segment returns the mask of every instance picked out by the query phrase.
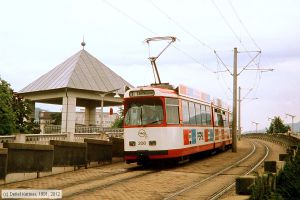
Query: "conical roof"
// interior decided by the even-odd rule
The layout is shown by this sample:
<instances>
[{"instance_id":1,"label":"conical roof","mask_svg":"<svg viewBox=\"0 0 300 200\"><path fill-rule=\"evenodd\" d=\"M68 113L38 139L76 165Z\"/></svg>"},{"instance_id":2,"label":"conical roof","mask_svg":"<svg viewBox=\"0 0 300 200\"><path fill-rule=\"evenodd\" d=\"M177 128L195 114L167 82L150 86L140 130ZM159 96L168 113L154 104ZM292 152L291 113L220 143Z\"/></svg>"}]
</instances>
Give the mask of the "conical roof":
<instances>
[{"instance_id":1,"label":"conical roof","mask_svg":"<svg viewBox=\"0 0 300 200\"><path fill-rule=\"evenodd\" d=\"M87 52L87 51L83 49L78 52L59 65L30 84L18 92L21 93L26 93L40 91L50 90L64 88L71 88L83 90L107 92L116 89L121 88L119 92L124 94L124 85L131 87L133 86L106 66L96 58Z\"/></svg>"}]
</instances>

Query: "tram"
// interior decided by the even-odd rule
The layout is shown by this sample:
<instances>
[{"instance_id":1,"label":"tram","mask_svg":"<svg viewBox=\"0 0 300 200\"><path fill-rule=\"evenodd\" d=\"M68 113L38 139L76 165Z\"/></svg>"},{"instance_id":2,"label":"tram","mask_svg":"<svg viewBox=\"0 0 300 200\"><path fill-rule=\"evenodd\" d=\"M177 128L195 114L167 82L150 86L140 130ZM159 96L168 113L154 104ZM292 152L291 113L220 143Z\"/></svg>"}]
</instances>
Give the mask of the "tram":
<instances>
[{"instance_id":1,"label":"tram","mask_svg":"<svg viewBox=\"0 0 300 200\"><path fill-rule=\"evenodd\" d=\"M175 88L168 84L151 84L150 86L146 86L129 89L125 92L124 99L124 152L126 164L135 162L142 164L149 160L168 159L183 160L196 153L216 149L224 149L232 145L231 120L231 113L228 106L219 99L211 99L210 95L200 91L181 85Z\"/></svg>"},{"instance_id":2,"label":"tram","mask_svg":"<svg viewBox=\"0 0 300 200\"><path fill-rule=\"evenodd\" d=\"M153 70L155 83L148 86L138 87L127 90L124 95L124 152L126 164L136 162L141 165L149 160L169 159L185 160L192 154L215 149L224 149L232 145L231 120L231 114L228 106L219 99L211 99L209 94L181 85L175 88L169 84L161 82L156 63L156 61L159 57L172 43L176 41L176 37L172 36L165 37L158 37L148 38L144 41L150 46L150 42L155 42L164 40L168 41L167 46L156 56L149 57Z\"/></svg>"}]
</instances>

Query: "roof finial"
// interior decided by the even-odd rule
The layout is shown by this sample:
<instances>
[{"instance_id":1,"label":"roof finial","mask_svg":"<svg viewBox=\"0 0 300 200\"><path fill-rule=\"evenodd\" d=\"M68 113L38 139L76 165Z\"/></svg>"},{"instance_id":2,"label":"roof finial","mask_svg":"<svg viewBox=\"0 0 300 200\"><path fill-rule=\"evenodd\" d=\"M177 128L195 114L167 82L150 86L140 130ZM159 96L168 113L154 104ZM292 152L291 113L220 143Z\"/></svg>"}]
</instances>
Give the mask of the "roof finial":
<instances>
[{"instance_id":1,"label":"roof finial","mask_svg":"<svg viewBox=\"0 0 300 200\"><path fill-rule=\"evenodd\" d=\"M83 46L83 50L84 50L84 46L87 44L84 42L84 35L83 37L83 41L81 43L82 48Z\"/></svg>"}]
</instances>

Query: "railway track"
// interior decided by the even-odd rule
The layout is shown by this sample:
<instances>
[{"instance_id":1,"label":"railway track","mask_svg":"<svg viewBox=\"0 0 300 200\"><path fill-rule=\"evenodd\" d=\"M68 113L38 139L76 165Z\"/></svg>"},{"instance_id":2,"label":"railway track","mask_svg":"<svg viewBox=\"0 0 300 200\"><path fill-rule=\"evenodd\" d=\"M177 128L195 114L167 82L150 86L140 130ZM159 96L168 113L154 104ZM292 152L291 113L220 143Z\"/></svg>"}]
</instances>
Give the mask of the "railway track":
<instances>
[{"instance_id":1,"label":"railway track","mask_svg":"<svg viewBox=\"0 0 300 200\"><path fill-rule=\"evenodd\" d=\"M220 197L229 190L235 185L235 177L239 176L240 175L246 175L252 172L253 171L265 160L269 153L269 149L267 145L263 144L265 151L264 155L260 156L261 158L248 170L240 174L238 173L236 174L231 172L230 175L237 175L232 177L233 180L228 183L224 184L223 185L220 189L215 190L211 188L207 189L207 186L212 187L210 185L206 185L207 182L220 182L220 180L224 174L226 172L235 170L235 168L240 168L241 164L247 162L250 157L254 155L257 151L257 145L259 145L255 142L252 142L252 150L248 155L223 169L215 173L214 173L203 179L201 179L195 182L190 185L188 185L164 198L164 200L167 200L179 198L185 198L184 194L197 189L203 191L204 191L202 195L201 192L197 192L196 196L200 197L201 199L205 199L214 200L219 198ZM209 192L213 194L207 194L207 191L211 191ZM245 164L246 167L249 164Z\"/></svg>"},{"instance_id":2,"label":"railway track","mask_svg":"<svg viewBox=\"0 0 300 200\"><path fill-rule=\"evenodd\" d=\"M217 199L223 195L225 193L235 186L235 182L232 182L232 183L223 189L222 189L209 198L209 200L213 200ZM249 174L259 167L262 163L267 157L269 155L269 151L270 151L268 146L265 144L264 143L265 149L265 154L263 158L254 166L251 169L242 175L247 175Z\"/></svg>"},{"instance_id":3,"label":"railway track","mask_svg":"<svg viewBox=\"0 0 300 200\"><path fill-rule=\"evenodd\" d=\"M167 172L170 173L174 173L174 170L180 170L181 166L177 166L177 167L169 169L150 170L146 170L142 168L136 168L129 172L127 171L123 173L119 173L115 176L110 176L104 179L103 178L99 179L95 178L94 180L89 180L89 183L85 182L81 185L73 186L69 188L62 188L64 192L64 199L72 199L78 195L83 195L83 197L85 193L96 193L102 190L104 191L111 190L119 190L113 188L118 188L119 185L130 184L133 182L142 183L141 179L146 179L147 176L156 176L154 175L161 176L158 174ZM206 178L202 178L197 181L185 186L185 187L174 193L166 193L169 195L161 195L160 199L174 199L178 197L182 197L182 193L183 194L200 186L204 184L208 181L212 180L239 165L250 157L256 152L257 148L257 144L252 143L252 148L250 152L241 159L229 165L215 173L209 174ZM222 193L222 190L217 193L213 193L215 197ZM224 187L223 192L227 189Z\"/></svg>"},{"instance_id":4,"label":"railway track","mask_svg":"<svg viewBox=\"0 0 300 200\"><path fill-rule=\"evenodd\" d=\"M245 140L242 148L239 149L239 153L233 153L229 151L212 156L205 156L191 162L176 166L158 167L141 167L133 164L129 165L122 163L117 163L110 165L58 175L17 183L9 184L1 188L8 188L61 189L63 192L63 199L217 199L234 185L233 183L236 176L243 174L250 173L249 165L253 169L259 165L267 154L267 147L259 143L251 143L247 140Z\"/></svg>"}]
</instances>

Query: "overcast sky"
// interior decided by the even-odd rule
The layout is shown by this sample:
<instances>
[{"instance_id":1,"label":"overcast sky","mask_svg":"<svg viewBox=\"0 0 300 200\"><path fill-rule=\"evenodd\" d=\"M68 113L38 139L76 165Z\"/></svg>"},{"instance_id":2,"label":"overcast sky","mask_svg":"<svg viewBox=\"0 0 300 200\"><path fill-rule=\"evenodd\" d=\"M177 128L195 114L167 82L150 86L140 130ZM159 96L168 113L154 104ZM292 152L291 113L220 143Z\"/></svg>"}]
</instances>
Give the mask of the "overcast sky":
<instances>
[{"instance_id":1,"label":"overcast sky","mask_svg":"<svg viewBox=\"0 0 300 200\"><path fill-rule=\"evenodd\" d=\"M218 73L213 72L226 70L222 63L223 62L232 73L233 55L233 48L238 47L238 66L240 71L257 55L256 51L262 51L248 68L276 69L272 72L263 72L252 70L243 71L238 78L238 83L242 90L242 123L243 130L252 130L256 127L251 121L260 123L257 128L261 129L269 125L268 117L280 116L285 122L290 123L291 117L285 118L285 112L296 116L295 121L300 121L300 94L299 90L300 80L300 11L300 1L296 0L188 0L184 1L174 0L76 0L52 0L47 1L29 0L23 1L12 0L8 1L0 0L0 77L9 82L14 90L18 91L74 54L82 49L80 45L84 34L86 45L85 49L118 74L133 85L147 85L153 82L153 76L149 59L148 45L142 42L148 37L172 35L179 39L158 59L157 63L162 82L168 82L174 85L182 84L201 90L232 104L232 77L228 72ZM150 55L155 56L166 43L162 42L150 47ZM217 59L214 50L215 50L222 61ZM244 51L255 51L248 53Z\"/></svg>"}]
</instances>

